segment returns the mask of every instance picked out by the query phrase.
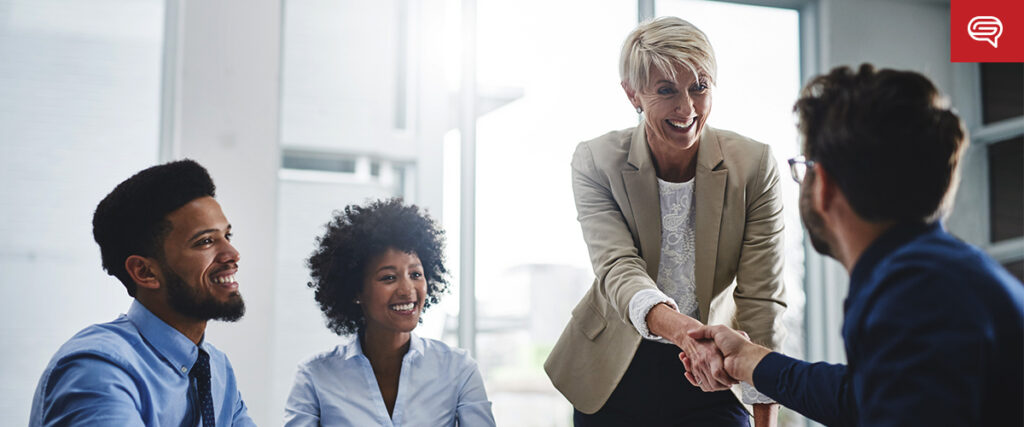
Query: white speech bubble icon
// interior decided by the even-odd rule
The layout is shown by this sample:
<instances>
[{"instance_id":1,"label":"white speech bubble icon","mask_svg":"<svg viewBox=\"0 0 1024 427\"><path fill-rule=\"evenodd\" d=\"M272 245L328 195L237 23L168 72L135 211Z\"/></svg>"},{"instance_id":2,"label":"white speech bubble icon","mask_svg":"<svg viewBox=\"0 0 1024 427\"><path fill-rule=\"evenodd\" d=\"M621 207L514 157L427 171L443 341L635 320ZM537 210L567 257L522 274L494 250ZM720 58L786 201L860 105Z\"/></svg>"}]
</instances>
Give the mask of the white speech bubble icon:
<instances>
[{"instance_id":1,"label":"white speech bubble icon","mask_svg":"<svg viewBox=\"0 0 1024 427\"><path fill-rule=\"evenodd\" d=\"M971 38L978 41L986 41L998 49L998 39L1001 35L1003 30L1003 26L1001 22L997 17L991 16L976 16L970 20L967 30Z\"/></svg>"}]
</instances>

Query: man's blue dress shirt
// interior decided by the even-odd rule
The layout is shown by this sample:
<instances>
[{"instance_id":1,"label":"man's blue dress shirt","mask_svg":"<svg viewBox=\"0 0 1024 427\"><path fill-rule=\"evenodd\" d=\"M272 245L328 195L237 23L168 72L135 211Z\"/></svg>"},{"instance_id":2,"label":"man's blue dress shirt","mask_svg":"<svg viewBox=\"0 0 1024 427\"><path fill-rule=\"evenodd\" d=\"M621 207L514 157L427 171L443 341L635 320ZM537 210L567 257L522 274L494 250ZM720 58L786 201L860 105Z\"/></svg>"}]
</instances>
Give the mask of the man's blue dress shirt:
<instances>
[{"instance_id":1,"label":"man's blue dress shirt","mask_svg":"<svg viewBox=\"0 0 1024 427\"><path fill-rule=\"evenodd\" d=\"M464 350L451 348L442 342L412 335L408 352L403 358L393 416L389 416L368 358L364 355L358 338L329 351L316 355L300 364L294 385L288 398L285 410L285 425L290 427L301 426L412 426L437 427L458 425L462 427L494 426L495 422L477 365Z\"/></svg>"},{"instance_id":2,"label":"man's blue dress shirt","mask_svg":"<svg viewBox=\"0 0 1024 427\"><path fill-rule=\"evenodd\" d=\"M92 325L75 335L56 352L43 373L34 396L29 425L33 427L58 425L135 426L196 426L200 419L195 385L190 385L189 371L197 359L199 346L208 353L211 367L211 384L216 426L254 426L238 390L233 370L225 355L204 340L198 346L178 331L155 316L137 301L133 301L128 313L109 323Z\"/></svg>"},{"instance_id":3,"label":"man's blue dress shirt","mask_svg":"<svg viewBox=\"0 0 1024 427\"><path fill-rule=\"evenodd\" d=\"M907 225L894 227L870 245L852 269L842 332L845 343L848 365L803 362L774 352L765 357L754 370L754 387L786 406L826 425L896 426L1024 426L1024 286L984 253L948 234L939 222L933 225Z\"/></svg>"}]
</instances>

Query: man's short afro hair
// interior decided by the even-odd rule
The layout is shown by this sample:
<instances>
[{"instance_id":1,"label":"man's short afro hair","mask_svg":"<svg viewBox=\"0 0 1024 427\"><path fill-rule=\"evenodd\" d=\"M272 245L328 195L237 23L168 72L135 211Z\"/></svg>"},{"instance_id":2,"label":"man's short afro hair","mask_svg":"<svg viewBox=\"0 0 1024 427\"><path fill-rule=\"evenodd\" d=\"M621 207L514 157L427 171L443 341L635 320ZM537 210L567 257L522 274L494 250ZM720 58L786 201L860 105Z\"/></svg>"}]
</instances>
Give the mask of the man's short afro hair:
<instances>
[{"instance_id":1,"label":"man's short afro hair","mask_svg":"<svg viewBox=\"0 0 1024 427\"><path fill-rule=\"evenodd\" d=\"M215 197L215 186L206 169L195 161L186 159L146 168L121 183L98 204L93 217L93 235L101 250L102 264L107 273L118 278L125 286L129 295L135 297L136 285L125 269L125 260L130 256L163 257L162 242L171 225L165 219L167 215L195 199L208 196Z\"/></svg>"},{"instance_id":2,"label":"man's short afro hair","mask_svg":"<svg viewBox=\"0 0 1024 427\"><path fill-rule=\"evenodd\" d=\"M341 212L335 212L333 219L327 224L325 234L317 239L317 248L308 260L312 281L307 285L315 291L315 298L326 318L329 329L341 336L360 332L365 325L365 320L361 307L353 301L364 287L367 264L375 257L385 252L390 248L417 255L421 262L427 286L424 309L439 301L439 296L448 289L447 271L443 263L444 233L429 216L414 205L405 206L400 198L379 200L364 206L350 205Z\"/></svg>"}]
</instances>

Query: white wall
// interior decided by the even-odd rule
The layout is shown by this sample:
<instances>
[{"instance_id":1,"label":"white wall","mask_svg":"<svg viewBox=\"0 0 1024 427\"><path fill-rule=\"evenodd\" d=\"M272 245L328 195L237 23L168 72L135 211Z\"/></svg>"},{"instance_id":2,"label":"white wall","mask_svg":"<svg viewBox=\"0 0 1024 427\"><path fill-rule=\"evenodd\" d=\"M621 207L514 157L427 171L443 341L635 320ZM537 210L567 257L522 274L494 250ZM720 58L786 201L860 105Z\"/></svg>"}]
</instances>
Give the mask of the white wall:
<instances>
[{"instance_id":1,"label":"white wall","mask_svg":"<svg viewBox=\"0 0 1024 427\"><path fill-rule=\"evenodd\" d=\"M282 402L271 402L271 354L275 344L272 325L275 267L277 176L280 160L278 145L281 1L277 0L248 0L194 1L183 1L179 56L180 70L173 146L177 156L192 158L207 167L217 186L217 197L233 227L234 242L241 255L239 277L248 312L239 323L210 323L207 338L230 357L250 414L259 426L280 424Z\"/></svg>"},{"instance_id":2,"label":"white wall","mask_svg":"<svg viewBox=\"0 0 1024 427\"><path fill-rule=\"evenodd\" d=\"M822 53L820 58L823 72L837 65L857 65L868 61L879 67L913 70L925 74L944 92L951 93L953 68L949 60L949 1L899 0L821 0Z\"/></svg>"}]
</instances>

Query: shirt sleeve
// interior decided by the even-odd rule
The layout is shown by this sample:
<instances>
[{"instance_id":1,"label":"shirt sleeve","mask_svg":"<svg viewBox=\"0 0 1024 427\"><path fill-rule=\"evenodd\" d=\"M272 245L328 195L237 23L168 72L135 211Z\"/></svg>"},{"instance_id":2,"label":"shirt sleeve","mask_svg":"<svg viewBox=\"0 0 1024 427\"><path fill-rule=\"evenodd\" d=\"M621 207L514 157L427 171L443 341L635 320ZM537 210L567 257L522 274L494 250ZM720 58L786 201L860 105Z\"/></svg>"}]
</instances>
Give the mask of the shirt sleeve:
<instances>
[{"instance_id":1,"label":"shirt sleeve","mask_svg":"<svg viewBox=\"0 0 1024 427\"><path fill-rule=\"evenodd\" d=\"M115 363L97 355L84 354L70 356L58 362L45 380L43 388L40 392L42 401L41 426L95 425L144 426L139 407L138 393L132 375Z\"/></svg>"},{"instance_id":2,"label":"shirt sleeve","mask_svg":"<svg viewBox=\"0 0 1024 427\"><path fill-rule=\"evenodd\" d=\"M857 368L851 376L859 410L861 425L882 426L922 425L981 425L983 418L979 411L990 390L984 380L990 367L983 355L991 346L992 321L984 304L961 290L971 285L970 280L942 268L928 264L911 266L892 272L879 287L886 291L873 301L858 329L853 329L848 340L853 343L850 358L857 361Z\"/></svg>"},{"instance_id":3,"label":"shirt sleeve","mask_svg":"<svg viewBox=\"0 0 1024 427\"><path fill-rule=\"evenodd\" d=\"M661 303L665 303L674 309L678 311L677 305L673 299L669 297L659 290L653 289L643 289L634 294L629 303L629 316L633 325L641 336L645 339L665 343L672 344L671 342L659 336L653 335L648 328L646 322L647 315L654 306Z\"/></svg>"},{"instance_id":4,"label":"shirt sleeve","mask_svg":"<svg viewBox=\"0 0 1024 427\"><path fill-rule=\"evenodd\" d=\"M456 419L460 427L495 426L496 424L492 411L492 403L488 400L480 372L475 361L469 359L467 364L463 371L461 386L458 395L458 401L456 409Z\"/></svg>"},{"instance_id":5,"label":"shirt sleeve","mask_svg":"<svg viewBox=\"0 0 1024 427\"><path fill-rule=\"evenodd\" d=\"M235 409L232 420L232 426L256 427L256 425L247 412L247 408L243 400L240 392L238 391L234 407Z\"/></svg>"},{"instance_id":6,"label":"shirt sleeve","mask_svg":"<svg viewBox=\"0 0 1024 427\"><path fill-rule=\"evenodd\" d=\"M753 375L754 386L762 393L773 398L779 403L825 425L834 426L856 425L856 407L845 365L822 363L808 363L775 352L767 354L755 368Z\"/></svg>"},{"instance_id":7,"label":"shirt sleeve","mask_svg":"<svg viewBox=\"0 0 1024 427\"><path fill-rule=\"evenodd\" d=\"M311 426L320 426L320 404L315 391L312 378L306 366L300 364L294 383L287 400L285 408L285 427Z\"/></svg>"},{"instance_id":8,"label":"shirt sleeve","mask_svg":"<svg viewBox=\"0 0 1024 427\"><path fill-rule=\"evenodd\" d=\"M230 426L249 427L255 427L255 423L248 414L248 409L242 397L241 393L237 388L237 382L233 368L225 356L224 358L228 379L227 383L229 387L225 392L235 394L230 404L230 408L234 409L231 415Z\"/></svg>"}]
</instances>

